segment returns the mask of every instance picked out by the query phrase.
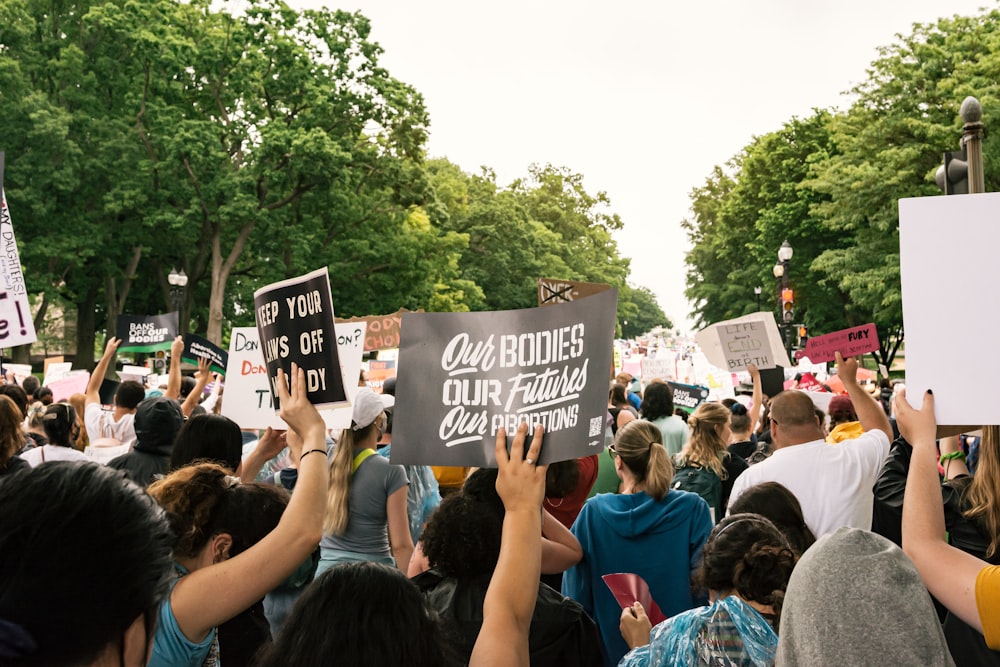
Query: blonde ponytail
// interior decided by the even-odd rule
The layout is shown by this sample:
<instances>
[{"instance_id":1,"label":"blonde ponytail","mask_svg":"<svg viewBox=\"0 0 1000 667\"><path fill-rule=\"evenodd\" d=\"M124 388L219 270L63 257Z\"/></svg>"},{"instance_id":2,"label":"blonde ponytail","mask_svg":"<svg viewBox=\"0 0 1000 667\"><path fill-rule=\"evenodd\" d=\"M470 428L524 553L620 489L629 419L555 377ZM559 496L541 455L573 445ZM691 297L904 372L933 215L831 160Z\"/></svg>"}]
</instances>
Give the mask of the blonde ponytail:
<instances>
[{"instance_id":1,"label":"blonde ponytail","mask_svg":"<svg viewBox=\"0 0 1000 667\"><path fill-rule=\"evenodd\" d=\"M669 490L673 474L673 467L662 443L662 433L656 425L646 420L634 420L619 428L615 441L615 449L624 464L644 485L645 492L658 501L663 499Z\"/></svg>"},{"instance_id":2,"label":"blonde ponytail","mask_svg":"<svg viewBox=\"0 0 1000 667\"><path fill-rule=\"evenodd\" d=\"M668 453L662 443L655 442L651 444L645 478L645 490L647 494L658 501L662 500L668 493L673 476L674 469Z\"/></svg>"},{"instance_id":3,"label":"blonde ponytail","mask_svg":"<svg viewBox=\"0 0 1000 667\"><path fill-rule=\"evenodd\" d=\"M340 535L345 532L348 524L350 512L349 504L350 486L353 469L354 447L356 440L354 431L349 427L342 430L330 467L328 495L323 527L324 535Z\"/></svg>"}]
</instances>

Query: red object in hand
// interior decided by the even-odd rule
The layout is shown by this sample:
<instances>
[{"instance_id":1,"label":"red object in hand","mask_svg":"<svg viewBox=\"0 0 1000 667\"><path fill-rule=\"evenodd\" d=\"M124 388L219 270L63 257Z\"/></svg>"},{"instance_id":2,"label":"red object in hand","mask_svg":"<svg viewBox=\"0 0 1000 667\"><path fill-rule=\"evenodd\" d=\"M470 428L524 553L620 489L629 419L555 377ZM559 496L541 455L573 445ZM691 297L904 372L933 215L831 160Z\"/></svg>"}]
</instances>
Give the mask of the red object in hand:
<instances>
[{"instance_id":1,"label":"red object in hand","mask_svg":"<svg viewBox=\"0 0 1000 667\"><path fill-rule=\"evenodd\" d=\"M647 582L639 575L631 573L616 573L603 575L602 579L611 591L617 601L621 605L622 609L631 608L636 601L641 603L653 627L666 619L666 617L652 598Z\"/></svg>"}]
</instances>

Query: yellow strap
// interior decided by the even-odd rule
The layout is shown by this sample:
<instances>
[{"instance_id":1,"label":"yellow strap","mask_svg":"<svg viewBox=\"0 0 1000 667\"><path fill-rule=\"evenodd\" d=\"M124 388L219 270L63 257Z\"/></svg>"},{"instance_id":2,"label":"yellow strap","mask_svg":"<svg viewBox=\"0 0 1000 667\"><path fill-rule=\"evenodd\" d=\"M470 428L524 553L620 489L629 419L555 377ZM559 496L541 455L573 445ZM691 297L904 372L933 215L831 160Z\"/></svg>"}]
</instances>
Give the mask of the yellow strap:
<instances>
[{"instance_id":1,"label":"yellow strap","mask_svg":"<svg viewBox=\"0 0 1000 667\"><path fill-rule=\"evenodd\" d=\"M376 452L369 448L365 448L356 454L353 460L352 474L354 474L363 462L369 457L375 454Z\"/></svg>"}]
</instances>

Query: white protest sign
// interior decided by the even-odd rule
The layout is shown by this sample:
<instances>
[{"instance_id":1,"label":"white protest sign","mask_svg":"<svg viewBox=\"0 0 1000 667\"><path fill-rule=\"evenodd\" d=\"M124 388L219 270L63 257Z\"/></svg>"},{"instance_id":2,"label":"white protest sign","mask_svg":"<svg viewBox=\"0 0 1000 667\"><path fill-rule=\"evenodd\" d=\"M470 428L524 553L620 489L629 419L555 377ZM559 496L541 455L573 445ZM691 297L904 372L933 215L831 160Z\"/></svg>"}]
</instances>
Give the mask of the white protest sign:
<instances>
[{"instance_id":1,"label":"white protest sign","mask_svg":"<svg viewBox=\"0 0 1000 667\"><path fill-rule=\"evenodd\" d=\"M239 424L242 428L259 429L270 427L277 429L288 428L275 413L272 404L267 371L256 327L239 327L232 330L230 343L224 396L222 404L222 414ZM367 324L363 322L336 323L338 355L347 395L352 402L358 390L356 378L360 377ZM329 410L320 410L328 428L341 429L350 426L352 407L347 406Z\"/></svg>"},{"instance_id":2,"label":"white protest sign","mask_svg":"<svg viewBox=\"0 0 1000 667\"><path fill-rule=\"evenodd\" d=\"M1000 279L1000 264L996 256L1000 241L1000 192L973 195L926 197L899 200L900 235L900 264L904 328L906 336L906 391L910 404L919 409L926 389L933 388L937 423L944 425L976 425L1000 423L1000 411L997 407L995 379L1000 371L1000 361L992 355L991 338L1000 323L996 292Z\"/></svg>"},{"instance_id":3,"label":"white protest sign","mask_svg":"<svg viewBox=\"0 0 1000 667\"><path fill-rule=\"evenodd\" d=\"M49 364L43 382L43 386L49 386L55 381L68 375L72 369L72 362L55 362Z\"/></svg>"},{"instance_id":4,"label":"white protest sign","mask_svg":"<svg viewBox=\"0 0 1000 667\"><path fill-rule=\"evenodd\" d=\"M21 364L9 363L2 366L4 371L8 376L13 377L19 385L23 379L32 374L32 368L30 364Z\"/></svg>"},{"instance_id":5,"label":"white protest sign","mask_svg":"<svg viewBox=\"0 0 1000 667\"><path fill-rule=\"evenodd\" d=\"M0 188L0 347L11 347L34 342L37 338L31 314L15 236L9 211L3 190Z\"/></svg>"},{"instance_id":6,"label":"white protest sign","mask_svg":"<svg viewBox=\"0 0 1000 667\"><path fill-rule=\"evenodd\" d=\"M749 365L755 365L759 369L768 369L780 366L791 366L772 312L759 312L738 318L717 323L706 328L696 334L694 338L712 365L731 371L745 370Z\"/></svg>"},{"instance_id":7,"label":"white protest sign","mask_svg":"<svg viewBox=\"0 0 1000 667\"><path fill-rule=\"evenodd\" d=\"M659 352L657 356L652 358L648 357L643 358L641 362L641 378L646 385L652 380L658 378L665 381L676 380L676 354L669 352Z\"/></svg>"}]
</instances>

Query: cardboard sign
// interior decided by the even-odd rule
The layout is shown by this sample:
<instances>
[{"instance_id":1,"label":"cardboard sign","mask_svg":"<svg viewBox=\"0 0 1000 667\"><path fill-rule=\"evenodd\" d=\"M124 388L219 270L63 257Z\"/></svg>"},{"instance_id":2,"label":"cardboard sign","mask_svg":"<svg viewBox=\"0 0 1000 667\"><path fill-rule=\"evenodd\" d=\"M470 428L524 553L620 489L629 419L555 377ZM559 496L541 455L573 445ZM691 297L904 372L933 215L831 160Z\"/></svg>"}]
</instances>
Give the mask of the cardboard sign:
<instances>
[{"instance_id":1,"label":"cardboard sign","mask_svg":"<svg viewBox=\"0 0 1000 667\"><path fill-rule=\"evenodd\" d=\"M676 379L676 361L673 355L654 358L646 357L641 360L641 378L646 385L652 380L658 378L665 381Z\"/></svg>"},{"instance_id":2,"label":"cardboard sign","mask_svg":"<svg viewBox=\"0 0 1000 667\"><path fill-rule=\"evenodd\" d=\"M160 350L168 351L178 331L178 315L176 311L164 314L156 315L118 315L116 323L116 337L120 339L119 352L126 350L133 352L154 352Z\"/></svg>"},{"instance_id":3,"label":"cardboard sign","mask_svg":"<svg viewBox=\"0 0 1000 667\"><path fill-rule=\"evenodd\" d=\"M673 402L675 407L679 407L691 413L694 409L708 398L709 392L708 388L699 386L683 384L674 382L667 382L673 392Z\"/></svg>"},{"instance_id":4,"label":"cardboard sign","mask_svg":"<svg viewBox=\"0 0 1000 667\"><path fill-rule=\"evenodd\" d=\"M876 327L873 323L854 327L823 335L810 337L807 341L805 350L798 350L795 354L796 360L807 358L813 363L835 361L835 353L839 351L844 358L859 356L880 348Z\"/></svg>"},{"instance_id":5,"label":"cardboard sign","mask_svg":"<svg viewBox=\"0 0 1000 667\"><path fill-rule=\"evenodd\" d=\"M308 398L318 408L334 407L349 404L341 375L334 323L334 312L327 268L322 268L305 275L266 286L253 294L257 327L264 359L271 382L272 401L276 413L280 408L275 388L278 369L283 369L286 375L290 374L292 362L305 371ZM356 383L353 377L347 382Z\"/></svg>"},{"instance_id":6,"label":"cardboard sign","mask_svg":"<svg viewBox=\"0 0 1000 667\"><path fill-rule=\"evenodd\" d=\"M495 435L503 427L510 443L520 423L543 424L546 434L539 462L548 463L593 454L603 449L608 390L606 375L611 362L613 329L617 304L617 290L608 290L583 301L544 308L494 312L406 314L398 363L403 372L397 377L392 462L406 464L486 467L495 465Z\"/></svg>"},{"instance_id":7,"label":"cardboard sign","mask_svg":"<svg viewBox=\"0 0 1000 667\"><path fill-rule=\"evenodd\" d=\"M997 424L995 379L1000 371L1000 361L990 353L990 340L1000 324L1000 312L997 308L996 286L1000 283L1000 265L995 252L1000 245L1000 227L997 222L1000 205L1000 192L959 196L923 197L899 200L900 264L904 329L906 336L906 394L911 405L919 409L925 391L930 387L934 391L936 419L939 426Z\"/></svg>"},{"instance_id":8,"label":"cardboard sign","mask_svg":"<svg viewBox=\"0 0 1000 667\"><path fill-rule=\"evenodd\" d=\"M271 399L271 390L257 329L253 327L236 327L231 333L225 389L221 413L244 428L259 429L270 427L277 429L287 429L286 425L275 412ZM338 357L341 364L341 376L348 378L358 378L361 372L365 324L361 324L361 334L356 334L357 324L337 324L335 328L337 335ZM350 406L319 410L330 429L341 429L350 426L352 411ZM352 401L358 390L357 383L344 383L348 396Z\"/></svg>"},{"instance_id":9,"label":"cardboard sign","mask_svg":"<svg viewBox=\"0 0 1000 667\"><path fill-rule=\"evenodd\" d=\"M345 323L366 324L368 329L361 329L366 332L364 346L364 352L398 348L399 346L401 324L403 313L411 312L405 308L389 315L357 317L344 319L339 318L335 320L338 324Z\"/></svg>"},{"instance_id":10,"label":"cardboard sign","mask_svg":"<svg viewBox=\"0 0 1000 667\"><path fill-rule=\"evenodd\" d=\"M538 278L538 306L547 306L562 303L568 303L612 289L612 286L607 284L543 278Z\"/></svg>"},{"instance_id":11,"label":"cardboard sign","mask_svg":"<svg viewBox=\"0 0 1000 667\"><path fill-rule=\"evenodd\" d=\"M790 366L786 351L773 314L769 312L759 312L731 320L720 322L704 329L695 335L696 341L710 362L717 367L731 371L745 370L749 365L756 365L758 369L773 368L778 365Z\"/></svg>"},{"instance_id":12,"label":"cardboard sign","mask_svg":"<svg viewBox=\"0 0 1000 667\"><path fill-rule=\"evenodd\" d=\"M72 362L53 362L46 365L44 378L42 382L43 386L48 386L53 382L68 375L72 369Z\"/></svg>"},{"instance_id":13,"label":"cardboard sign","mask_svg":"<svg viewBox=\"0 0 1000 667\"><path fill-rule=\"evenodd\" d=\"M199 359L209 359L211 371L225 375L228 364L228 353L203 337L193 334L184 334L184 349L182 353L182 359L197 364Z\"/></svg>"},{"instance_id":14,"label":"cardboard sign","mask_svg":"<svg viewBox=\"0 0 1000 667\"><path fill-rule=\"evenodd\" d=\"M28 300L24 278L10 214L2 187L0 187L0 347L11 347L31 343L37 340Z\"/></svg>"}]
</instances>

